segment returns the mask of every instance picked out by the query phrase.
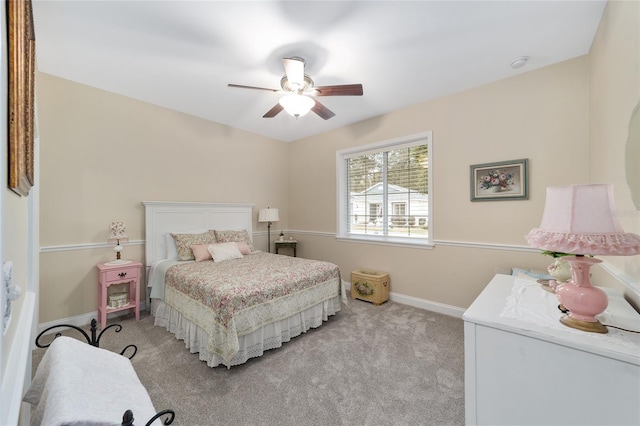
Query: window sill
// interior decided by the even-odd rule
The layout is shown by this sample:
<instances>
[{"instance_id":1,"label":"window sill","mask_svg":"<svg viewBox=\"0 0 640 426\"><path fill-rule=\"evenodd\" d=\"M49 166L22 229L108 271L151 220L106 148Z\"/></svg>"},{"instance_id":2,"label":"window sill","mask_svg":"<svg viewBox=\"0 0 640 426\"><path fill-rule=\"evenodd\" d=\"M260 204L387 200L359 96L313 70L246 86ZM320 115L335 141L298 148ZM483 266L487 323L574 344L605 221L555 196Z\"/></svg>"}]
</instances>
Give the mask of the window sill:
<instances>
[{"instance_id":1,"label":"window sill","mask_svg":"<svg viewBox=\"0 0 640 426\"><path fill-rule=\"evenodd\" d=\"M348 236L336 236L337 241L343 242L362 243L380 245L422 249L433 249L434 245L433 242L429 241L405 238L391 237L377 237L362 235L350 235Z\"/></svg>"}]
</instances>

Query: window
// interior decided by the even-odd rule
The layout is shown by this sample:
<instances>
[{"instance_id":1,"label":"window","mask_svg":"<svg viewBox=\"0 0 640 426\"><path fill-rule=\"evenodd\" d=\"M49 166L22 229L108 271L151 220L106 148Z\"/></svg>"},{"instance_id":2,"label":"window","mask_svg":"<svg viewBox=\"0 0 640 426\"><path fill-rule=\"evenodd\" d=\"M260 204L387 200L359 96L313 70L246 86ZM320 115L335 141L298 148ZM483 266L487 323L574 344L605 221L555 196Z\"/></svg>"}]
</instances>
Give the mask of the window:
<instances>
[{"instance_id":1,"label":"window","mask_svg":"<svg viewBox=\"0 0 640 426\"><path fill-rule=\"evenodd\" d=\"M397 203L392 203L393 215L397 215L404 216L406 211L406 203L399 203L395 202Z\"/></svg>"},{"instance_id":2,"label":"window","mask_svg":"<svg viewBox=\"0 0 640 426\"><path fill-rule=\"evenodd\" d=\"M338 238L364 240L383 243L420 245L427 246L431 244L431 166L431 131L399 139L337 152L338 210Z\"/></svg>"}]
</instances>

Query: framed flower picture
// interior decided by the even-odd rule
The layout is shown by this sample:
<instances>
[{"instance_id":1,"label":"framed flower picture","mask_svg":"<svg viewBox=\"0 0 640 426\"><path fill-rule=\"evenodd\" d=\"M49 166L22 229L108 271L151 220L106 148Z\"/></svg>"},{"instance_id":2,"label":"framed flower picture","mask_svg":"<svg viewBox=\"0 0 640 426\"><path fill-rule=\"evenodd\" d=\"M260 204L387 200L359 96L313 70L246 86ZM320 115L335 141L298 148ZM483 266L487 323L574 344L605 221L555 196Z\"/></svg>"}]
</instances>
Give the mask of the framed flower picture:
<instances>
[{"instance_id":1,"label":"framed flower picture","mask_svg":"<svg viewBox=\"0 0 640 426\"><path fill-rule=\"evenodd\" d=\"M471 201L489 201L523 199L528 199L528 159L520 159L517 160L471 165L470 168L470 181Z\"/></svg>"}]
</instances>

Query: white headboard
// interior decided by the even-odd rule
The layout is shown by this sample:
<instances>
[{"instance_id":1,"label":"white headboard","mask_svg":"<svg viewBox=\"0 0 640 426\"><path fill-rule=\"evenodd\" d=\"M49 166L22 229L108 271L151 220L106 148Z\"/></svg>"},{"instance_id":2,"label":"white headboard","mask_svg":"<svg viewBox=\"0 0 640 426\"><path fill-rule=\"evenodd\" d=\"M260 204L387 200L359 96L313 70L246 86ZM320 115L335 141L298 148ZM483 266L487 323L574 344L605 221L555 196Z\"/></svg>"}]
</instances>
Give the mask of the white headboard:
<instances>
[{"instance_id":1,"label":"white headboard","mask_svg":"<svg viewBox=\"0 0 640 426\"><path fill-rule=\"evenodd\" d=\"M196 230L247 230L252 239L253 204L232 204L220 203L186 202L143 201L145 208L145 251L146 265L150 266L153 262L166 258L166 234L172 232L192 232Z\"/></svg>"}]
</instances>

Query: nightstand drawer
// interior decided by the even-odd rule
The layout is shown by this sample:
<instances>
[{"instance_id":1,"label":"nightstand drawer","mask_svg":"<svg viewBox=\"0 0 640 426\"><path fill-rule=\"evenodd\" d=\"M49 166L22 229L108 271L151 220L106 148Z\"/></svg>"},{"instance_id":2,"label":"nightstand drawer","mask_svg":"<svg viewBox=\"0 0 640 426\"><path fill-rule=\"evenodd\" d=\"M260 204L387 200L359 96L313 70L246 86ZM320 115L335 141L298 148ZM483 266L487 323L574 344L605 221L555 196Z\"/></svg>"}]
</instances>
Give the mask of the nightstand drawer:
<instances>
[{"instance_id":1,"label":"nightstand drawer","mask_svg":"<svg viewBox=\"0 0 640 426\"><path fill-rule=\"evenodd\" d=\"M138 278L139 268L131 268L127 269L123 269L114 271L106 271L106 281L108 282L122 280L133 279Z\"/></svg>"}]
</instances>

